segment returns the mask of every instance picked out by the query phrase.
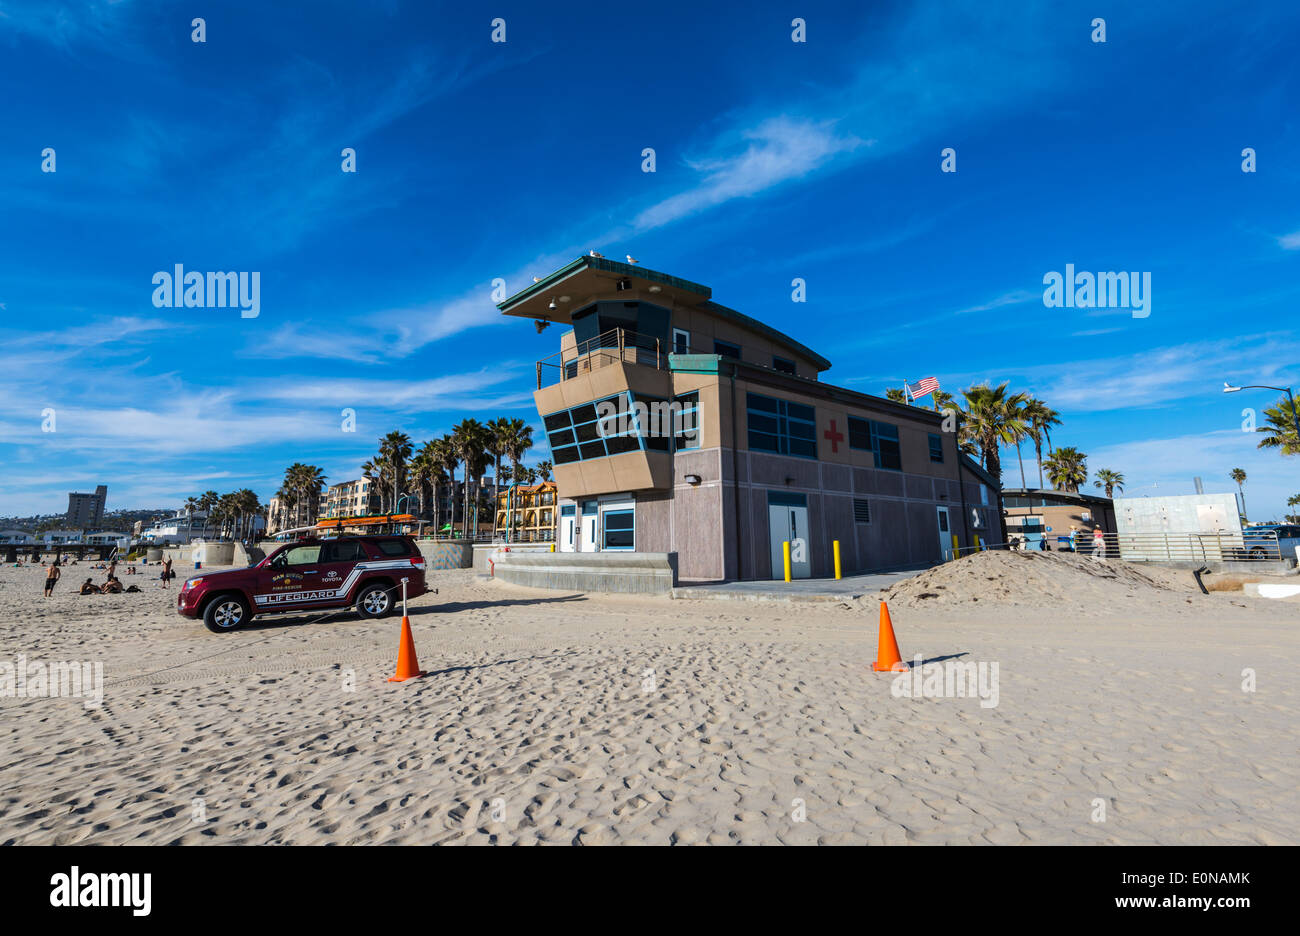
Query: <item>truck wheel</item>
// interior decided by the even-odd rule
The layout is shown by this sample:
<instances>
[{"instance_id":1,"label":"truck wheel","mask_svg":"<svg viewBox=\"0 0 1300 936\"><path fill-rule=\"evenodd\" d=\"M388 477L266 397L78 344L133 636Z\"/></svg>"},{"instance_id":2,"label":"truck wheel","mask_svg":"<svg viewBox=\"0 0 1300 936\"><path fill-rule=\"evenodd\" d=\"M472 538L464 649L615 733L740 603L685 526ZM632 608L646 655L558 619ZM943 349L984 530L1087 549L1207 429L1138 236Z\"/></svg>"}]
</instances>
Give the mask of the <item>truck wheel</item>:
<instances>
[{"instance_id":1,"label":"truck wheel","mask_svg":"<svg viewBox=\"0 0 1300 936\"><path fill-rule=\"evenodd\" d=\"M247 605L240 596L231 594L217 596L207 605L203 614L203 620L206 627L216 633L228 633L241 627L252 617Z\"/></svg>"},{"instance_id":2,"label":"truck wheel","mask_svg":"<svg viewBox=\"0 0 1300 936\"><path fill-rule=\"evenodd\" d=\"M376 584L365 587L358 596L356 604L356 609L359 615L365 618L382 618L391 612L394 606L391 594L387 588L382 585Z\"/></svg>"}]
</instances>

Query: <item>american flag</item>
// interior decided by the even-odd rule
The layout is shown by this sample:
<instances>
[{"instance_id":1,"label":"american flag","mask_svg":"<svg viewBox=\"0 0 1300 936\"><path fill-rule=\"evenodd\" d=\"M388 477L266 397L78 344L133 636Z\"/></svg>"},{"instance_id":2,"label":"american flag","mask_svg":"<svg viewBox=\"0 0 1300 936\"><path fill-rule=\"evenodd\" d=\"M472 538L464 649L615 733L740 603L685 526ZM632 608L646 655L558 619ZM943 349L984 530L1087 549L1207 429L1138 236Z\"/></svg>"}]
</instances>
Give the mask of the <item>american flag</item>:
<instances>
[{"instance_id":1,"label":"american flag","mask_svg":"<svg viewBox=\"0 0 1300 936\"><path fill-rule=\"evenodd\" d=\"M940 390L940 385L936 377L928 377L922 379L915 384L909 387L911 398L914 401L928 395L933 392Z\"/></svg>"}]
</instances>

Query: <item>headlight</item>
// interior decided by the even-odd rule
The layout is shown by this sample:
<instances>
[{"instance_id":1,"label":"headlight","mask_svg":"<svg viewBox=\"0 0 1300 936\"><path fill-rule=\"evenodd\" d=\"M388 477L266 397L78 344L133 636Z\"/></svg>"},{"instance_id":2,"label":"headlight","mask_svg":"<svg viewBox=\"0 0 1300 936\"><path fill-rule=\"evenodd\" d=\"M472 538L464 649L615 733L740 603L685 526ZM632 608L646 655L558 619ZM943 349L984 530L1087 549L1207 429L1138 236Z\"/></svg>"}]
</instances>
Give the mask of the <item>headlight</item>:
<instances>
[{"instance_id":1,"label":"headlight","mask_svg":"<svg viewBox=\"0 0 1300 936\"><path fill-rule=\"evenodd\" d=\"M189 579L185 582L184 589L188 589L193 586L196 585L203 580L202 577L198 577Z\"/></svg>"}]
</instances>

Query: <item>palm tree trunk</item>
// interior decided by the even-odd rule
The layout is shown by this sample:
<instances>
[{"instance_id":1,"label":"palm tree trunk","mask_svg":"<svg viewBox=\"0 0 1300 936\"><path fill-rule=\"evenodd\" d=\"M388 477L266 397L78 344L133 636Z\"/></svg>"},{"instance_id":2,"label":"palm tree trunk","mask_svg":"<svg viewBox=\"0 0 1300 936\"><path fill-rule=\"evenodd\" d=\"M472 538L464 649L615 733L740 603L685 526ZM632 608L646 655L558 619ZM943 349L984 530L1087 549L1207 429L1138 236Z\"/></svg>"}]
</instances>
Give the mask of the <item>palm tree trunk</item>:
<instances>
[{"instance_id":1,"label":"palm tree trunk","mask_svg":"<svg viewBox=\"0 0 1300 936\"><path fill-rule=\"evenodd\" d=\"M497 518L499 498L500 476L501 456L498 454L494 456L494 473L493 496L492 512L493 520L493 539L496 539L498 531Z\"/></svg>"},{"instance_id":2,"label":"palm tree trunk","mask_svg":"<svg viewBox=\"0 0 1300 936\"><path fill-rule=\"evenodd\" d=\"M1039 489L1043 489L1043 484L1042 453L1042 446L1041 441L1036 441L1035 445L1039 479Z\"/></svg>"},{"instance_id":3,"label":"palm tree trunk","mask_svg":"<svg viewBox=\"0 0 1300 936\"><path fill-rule=\"evenodd\" d=\"M1019 462L1020 472L1022 476L1022 489L1026 487L1024 468L1023 458L1021 454L1021 441L1018 439L1016 444L1018 460Z\"/></svg>"}]
</instances>

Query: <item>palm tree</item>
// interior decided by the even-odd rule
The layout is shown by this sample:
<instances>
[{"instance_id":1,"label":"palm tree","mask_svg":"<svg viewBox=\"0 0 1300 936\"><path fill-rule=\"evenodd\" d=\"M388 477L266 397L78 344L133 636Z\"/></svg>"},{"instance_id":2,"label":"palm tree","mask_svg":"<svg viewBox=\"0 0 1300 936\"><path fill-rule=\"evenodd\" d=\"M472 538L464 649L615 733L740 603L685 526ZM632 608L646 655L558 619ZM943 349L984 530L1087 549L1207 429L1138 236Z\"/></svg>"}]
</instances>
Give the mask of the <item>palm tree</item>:
<instances>
[{"instance_id":1,"label":"palm tree","mask_svg":"<svg viewBox=\"0 0 1300 936\"><path fill-rule=\"evenodd\" d=\"M973 386L962 391L965 399L967 428L981 452L985 469L1001 486L1001 466L999 450L1002 445L1014 443L1025 429L1020 412L1026 397L1023 393L1007 394L1007 381L994 388L986 384Z\"/></svg>"},{"instance_id":2,"label":"palm tree","mask_svg":"<svg viewBox=\"0 0 1300 936\"><path fill-rule=\"evenodd\" d=\"M932 407L935 412L940 412L946 409L955 408L956 402L953 395L941 390L936 390L931 393L932 403Z\"/></svg>"},{"instance_id":3,"label":"palm tree","mask_svg":"<svg viewBox=\"0 0 1300 936\"><path fill-rule=\"evenodd\" d=\"M547 460L543 460L538 463L537 468L541 481L545 482L550 481L553 470L553 465L551 461Z\"/></svg>"},{"instance_id":4,"label":"palm tree","mask_svg":"<svg viewBox=\"0 0 1300 936\"><path fill-rule=\"evenodd\" d=\"M276 493L275 498L279 503L277 512L274 517L268 517L268 527L272 525L278 530L289 527L288 519L289 509L296 505L296 492L285 484Z\"/></svg>"},{"instance_id":5,"label":"palm tree","mask_svg":"<svg viewBox=\"0 0 1300 936\"><path fill-rule=\"evenodd\" d=\"M1265 437L1258 442L1258 448L1280 448L1283 455L1291 455L1300 454L1300 438L1297 434L1296 421L1300 408L1300 403L1293 409L1287 398L1283 397L1273 407L1263 410L1268 426L1257 427L1257 432L1265 433Z\"/></svg>"},{"instance_id":6,"label":"palm tree","mask_svg":"<svg viewBox=\"0 0 1300 936\"><path fill-rule=\"evenodd\" d=\"M205 518L203 532L206 533L211 511L214 509L219 499L217 492L213 490L208 490L201 495L198 501L199 509L205 512Z\"/></svg>"},{"instance_id":7,"label":"palm tree","mask_svg":"<svg viewBox=\"0 0 1300 936\"><path fill-rule=\"evenodd\" d=\"M318 512L320 494L324 486L325 475L319 467L300 463L296 463L286 470L285 486L294 492L295 512L295 526L303 526L303 511L315 522Z\"/></svg>"},{"instance_id":8,"label":"palm tree","mask_svg":"<svg viewBox=\"0 0 1300 936\"><path fill-rule=\"evenodd\" d=\"M895 388L891 387L886 389L885 394L885 398L892 401L906 404L908 401L905 391L901 388Z\"/></svg>"},{"instance_id":9,"label":"palm tree","mask_svg":"<svg viewBox=\"0 0 1300 936\"><path fill-rule=\"evenodd\" d=\"M1122 492L1125 479L1123 474L1107 469L1097 469L1094 484L1095 488L1104 488L1106 498L1112 498L1115 490Z\"/></svg>"},{"instance_id":10,"label":"palm tree","mask_svg":"<svg viewBox=\"0 0 1300 936\"><path fill-rule=\"evenodd\" d=\"M1051 427L1061 424L1059 413L1047 406L1044 401L1030 397L1022 411L1022 418L1028 422L1028 438L1033 439L1039 476L1039 488L1043 488L1043 441L1047 441L1049 452L1051 452L1050 431Z\"/></svg>"},{"instance_id":11,"label":"palm tree","mask_svg":"<svg viewBox=\"0 0 1300 936\"><path fill-rule=\"evenodd\" d=\"M1072 447L1061 447L1055 449L1045 464L1048 478L1058 490L1077 493L1079 486L1087 481L1086 455Z\"/></svg>"},{"instance_id":12,"label":"palm tree","mask_svg":"<svg viewBox=\"0 0 1300 936\"><path fill-rule=\"evenodd\" d=\"M383 515L386 502L384 496L384 477L382 469L372 460L368 460L361 465L361 470L363 479L371 481L370 489L377 495L379 513Z\"/></svg>"},{"instance_id":13,"label":"palm tree","mask_svg":"<svg viewBox=\"0 0 1300 936\"><path fill-rule=\"evenodd\" d=\"M429 443L431 459L438 469L434 476L433 487L435 536L441 531L440 517L441 499L439 495L439 487L443 480L449 481L452 494L450 503L453 505L448 522L454 524L454 495L455 473L458 462L458 457L451 436L443 435L442 437Z\"/></svg>"},{"instance_id":14,"label":"palm tree","mask_svg":"<svg viewBox=\"0 0 1300 936\"><path fill-rule=\"evenodd\" d=\"M405 484L408 467L407 462L411 455L413 448L410 437L401 431L391 431L381 440L378 461L391 486L392 495L391 510L396 511L401 489Z\"/></svg>"},{"instance_id":15,"label":"palm tree","mask_svg":"<svg viewBox=\"0 0 1300 936\"><path fill-rule=\"evenodd\" d=\"M1247 479L1247 473L1242 468L1233 468L1230 473L1230 477L1238 485L1241 501L1241 511L1243 518L1246 517L1246 508L1243 485Z\"/></svg>"},{"instance_id":16,"label":"palm tree","mask_svg":"<svg viewBox=\"0 0 1300 936\"><path fill-rule=\"evenodd\" d=\"M262 506L256 493L250 489L245 488L235 493L235 504L240 516L240 540L247 540L253 531L253 519L261 513Z\"/></svg>"},{"instance_id":17,"label":"palm tree","mask_svg":"<svg viewBox=\"0 0 1300 936\"><path fill-rule=\"evenodd\" d=\"M454 426L452 433L453 444L459 460L463 463L465 471L465 487L463 529L466 540L477 534L477 530L471 533L470 526L472 517L471 504L471 494L473 487L473 479L483 471L488 461L486 450L489 442L487 430L477 419L466 419Z\"/></svg>"},{"instance_id":18,"label":"palm tree","mask_svg":"<svg viewBox=\"0 0 1300 936\"><path fill-rule=\"evenodd\" d=\"M513 434L512 429L512 420L502 417L489 422L486 428L488 435L488 452L492 455L494 472L493 477L493 539L497 533L497 513L495 506L499 496L501 467L502 457L506 455Z\"/></svg>"},{"instance_id":19,"label":"palm tree","mask_svg":"<svg viewBox=\"0 0 1300 936\"><path fill-rule=\"evenodd\" d=\"M520 418L511 418L509 422L509 428L507 437L506 454L512 464L514 471L514 475L517 479L520 464L524 456L533 444L532 427L524 420Z\"/></svg>"}]
</instances>

